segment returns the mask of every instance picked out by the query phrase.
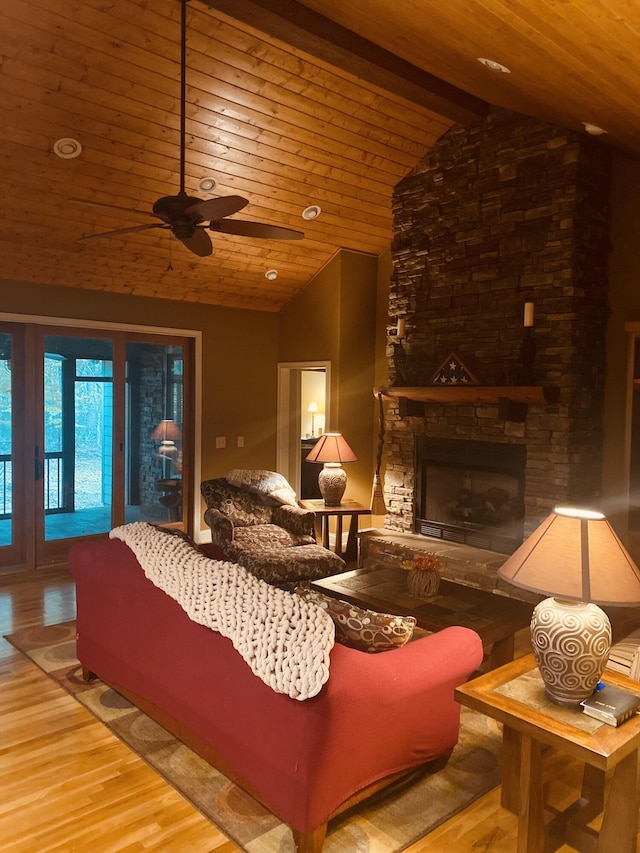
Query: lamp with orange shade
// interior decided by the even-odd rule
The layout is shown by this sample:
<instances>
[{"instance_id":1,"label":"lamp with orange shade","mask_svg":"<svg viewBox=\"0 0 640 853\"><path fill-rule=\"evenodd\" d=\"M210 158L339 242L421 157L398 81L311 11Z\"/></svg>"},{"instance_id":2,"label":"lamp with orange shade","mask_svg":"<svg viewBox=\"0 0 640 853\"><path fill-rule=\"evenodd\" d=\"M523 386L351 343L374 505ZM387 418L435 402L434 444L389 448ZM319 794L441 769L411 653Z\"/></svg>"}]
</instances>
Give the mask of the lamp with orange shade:
<instances>
[{"instance_id":1,"label":"lamp with orange shade","mask_svg":"<svg viewBox=\"0 0 640 853\"><path fill-rule=\"evenodd\" d=\"M306 457L304 461L322 463L325 467L319 472L318 481L320 491L326 506L340 506L347 484L347 476L341 465L345 463L357 461L356 456L344 438L340 433L325 433Z\"/></svg>"}]
</instances>

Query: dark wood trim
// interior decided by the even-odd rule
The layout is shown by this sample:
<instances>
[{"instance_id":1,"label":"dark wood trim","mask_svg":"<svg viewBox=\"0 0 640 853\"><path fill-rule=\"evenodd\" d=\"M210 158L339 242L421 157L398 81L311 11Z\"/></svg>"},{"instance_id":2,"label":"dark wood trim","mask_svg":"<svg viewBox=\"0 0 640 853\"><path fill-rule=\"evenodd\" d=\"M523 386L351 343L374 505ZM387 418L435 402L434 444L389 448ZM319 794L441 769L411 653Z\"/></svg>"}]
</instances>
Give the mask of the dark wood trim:
<instances>
[{"instance_id":1,"label":"dark wood trim","mask_svg":"<svg viewBox=\"0 0 640 853\"><path fill-rule=\"evenodd\" d=\"M205 5L253 27L264 33L361 79L461 124L476 123L488 114L488 103L415 66L318 13L292 0L204 0Z\"/></svg>"}]
</instances>

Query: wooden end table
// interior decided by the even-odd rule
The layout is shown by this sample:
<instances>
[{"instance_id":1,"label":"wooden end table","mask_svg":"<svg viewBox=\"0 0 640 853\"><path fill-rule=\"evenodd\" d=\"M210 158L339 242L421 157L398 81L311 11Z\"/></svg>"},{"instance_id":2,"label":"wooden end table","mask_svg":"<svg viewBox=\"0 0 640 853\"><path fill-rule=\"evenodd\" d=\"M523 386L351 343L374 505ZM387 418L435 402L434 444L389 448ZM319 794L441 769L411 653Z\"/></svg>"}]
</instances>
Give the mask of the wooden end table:
<instances>
[{"instance_id":1,"label":"wooden end table","mask_svg":"<svg viewBox=\"0 0 640 853\"><path fill-rule=\"evenodd\" d=\"M514 659L514 633L529 626L534 605L485 591L442 580L437 595L426 599L416 597L410 594L407 585L407 572L401 568L380 567L353 570L310 582L311 587L328 595L348 601L360 607L380 612L415 616L418 627L432 632L456 625L472 628L480 635L487 655L484 666L488 669L494 668Z\"/></svg>"},{"instance_id":2,"label":"wooden end table","mask_svg":"<svg viewBox=\"0 0 640 853\"><path fill-rule=\"evenodd\" d=\"M586 716L580 710L561 708L546 699L533 655L528 655L479 677L456 689L455 696L458 702L492 717L503 724L503 744L501 804L518 815L518 853L550 853L565 844L585 853L635 853L638 828L639 791L638 784L638 749L640 745L640 715L628 720L619 727L613 727ZM548 745L584 763L582 797L562 813L556 812L546 820L543 792L542 751ZM640 684L607 669L603 681L640 694ZM596 832L589 824L601 813L602 819L600 831Z\"/></svg>"},{"instance_id":3,"label":"wooden end table","mask_svg":"<svg viewBox=\"0 0 640 853\"><path fill-rule=\"evenodd\" d=\"M339 506L326 506L323 499L310 499L300 501L302 508L315 512L316 518L316 538L325 548L329 548L329 531L330 519L333 515L336 519L335 553L347 562L358 562L358 536L359 516L372 513L369 507L352 500L343 500ZM342 542L343 520L344 516L350 516L350 522L346 548L343 549Z\"/></svg>"}]
</instances>

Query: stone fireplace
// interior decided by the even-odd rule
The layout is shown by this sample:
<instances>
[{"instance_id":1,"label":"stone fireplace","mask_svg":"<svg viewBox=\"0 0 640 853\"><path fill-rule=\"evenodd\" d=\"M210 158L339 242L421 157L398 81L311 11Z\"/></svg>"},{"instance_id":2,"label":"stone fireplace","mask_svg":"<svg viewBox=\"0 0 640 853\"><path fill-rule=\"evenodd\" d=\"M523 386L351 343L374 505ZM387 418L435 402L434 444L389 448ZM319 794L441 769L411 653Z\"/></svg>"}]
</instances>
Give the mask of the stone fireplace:
<instances>
[{"instance_id":1,"label":"stone fireplace","mask_svg":"<svg viewBox=\"0 0 640 853\"><path fill-rule=\"evenodd\" d=\"M482 124L448 130L423 160L396 188L394 199L393 273L390 292L387 356L389 384L385 398L385 469L386 531L433 536L434 532L425 521L425 475L420 457L426 446L455 441L462 460L456 475L447 474L452 492L472 491L468 501L479 502L494 487L494 498L508 493L514 515L493 543L482 532L481 547L504 554L538 525L555 505L568 502L597 503L600 489L609 249L609 159L607 147L584 135L503 110L494 110ZM449 391L451 383L438 372L452 353L473 377L462 397L424 393L442 383ZM533 340L535 347L532 375L522 363L523 311L525 302L534 303ZM517 473L506 474L493 464L494 485L476 471L488 458L499 457L502 446ZM432 516L435 502L449 505L456 497L440 493L427 508Z\"/></svg>"}]
</instances>

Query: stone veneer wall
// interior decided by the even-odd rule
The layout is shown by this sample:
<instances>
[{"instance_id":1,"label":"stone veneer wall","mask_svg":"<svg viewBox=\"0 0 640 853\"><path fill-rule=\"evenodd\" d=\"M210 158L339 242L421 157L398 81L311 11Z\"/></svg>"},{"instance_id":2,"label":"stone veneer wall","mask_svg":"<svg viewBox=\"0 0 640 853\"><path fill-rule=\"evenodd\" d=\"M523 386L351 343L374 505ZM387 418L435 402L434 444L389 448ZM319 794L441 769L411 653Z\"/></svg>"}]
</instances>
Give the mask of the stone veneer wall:
<instances>
[{"instance_id":1,"label":"stone veneer wall","mask_svg":"<svg viewBox=\"0 0 640 853\"><path fill-rule=\"evenodd\" d=\"M600 489L605 328L607 317L610 165L607 147L583 135L502 110L493 110L486 122L472 127L454 127L442 137L425 158L396 188L394 199L393 273L389 303L388 370L391 385L427 386L442 362L454 351L486 385L518 384L519 349L523 336L523 305L528 301L535 302L535 384L560 388L558 405L529 405L525 422L502 420L498 405L413 404L403 417L395 401L386 404L386 529L413 531L414 467L414 437L424 435L526 444L525 536L560 502L594 502ZM399 317L407 322L401 362L396 357L393 334Z\"/></svg>"}]
</instances>

